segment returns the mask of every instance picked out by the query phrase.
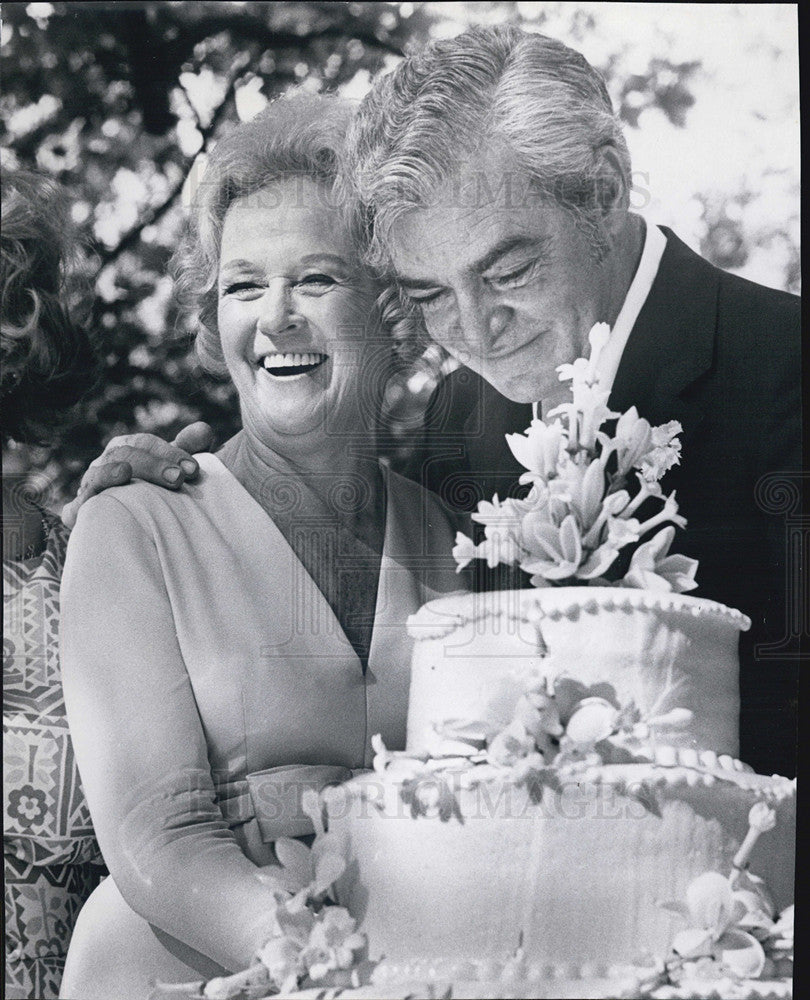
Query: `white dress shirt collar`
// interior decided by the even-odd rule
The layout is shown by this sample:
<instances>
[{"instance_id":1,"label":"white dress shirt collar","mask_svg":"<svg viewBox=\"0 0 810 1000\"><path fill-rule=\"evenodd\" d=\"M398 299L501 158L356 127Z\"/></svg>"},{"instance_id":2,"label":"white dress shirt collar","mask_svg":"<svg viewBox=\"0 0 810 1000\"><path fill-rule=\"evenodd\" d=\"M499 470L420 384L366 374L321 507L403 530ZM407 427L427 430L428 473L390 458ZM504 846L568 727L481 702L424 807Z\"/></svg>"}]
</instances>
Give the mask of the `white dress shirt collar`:
<instances>
[{"instance_id":1,"label":"white dress shirt collar","mask_svg":"<svg viewBox=\"0 0 810 1000\"><path fill-rule=\"evenodd\" d=\"M659 268L660 262L666 247L666 238L657 226L645 223L645 238L641 258L621 309L613 326L609 341L601 353L597 365L597 370L601 388L612 389L622 355L631 331L648 297Z\"/></svg>"},{"instance_id":2,"label":"white dress shirt collar","mask_svg":"<svg viewBox=\"0 0 810 1000\"><path fill-rule=\"evenodd\" d=\"M640 260L622 306L611 331L610 339L600 355L597 367L601 386L611 391L629 335L652 288L666 245L666 238L658 227L645 222L645 238ZM550 399L541 403L544 418L548 410L559 404L560 399ZM534 412L538 409L535 403Z\"/></svg>"}]
</instances>

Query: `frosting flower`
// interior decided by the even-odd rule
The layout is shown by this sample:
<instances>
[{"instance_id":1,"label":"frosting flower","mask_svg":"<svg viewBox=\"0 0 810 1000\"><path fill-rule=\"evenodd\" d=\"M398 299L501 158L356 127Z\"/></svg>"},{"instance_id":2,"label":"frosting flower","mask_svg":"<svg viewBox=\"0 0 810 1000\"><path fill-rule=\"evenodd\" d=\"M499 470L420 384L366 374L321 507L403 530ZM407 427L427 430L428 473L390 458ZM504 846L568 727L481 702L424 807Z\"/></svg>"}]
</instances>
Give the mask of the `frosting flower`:
<instances>
[{"instance_id":1,"label":"frosting flower","mask_svg":"<svg viewBox=\"0 0 810 1000\"><path fill-rule=\"evenodd\" d=\"M680 462L681 442L676 436L682 432L682 425L677 420L651 429L652 443L652 448L637 467L647 481L658 481L671 468Z\"/></svg>"},{"instance_id":2,"label":"frosting flower","mask_svg":"<svg viewBox=\"0 0 810 1000\"><path fill-rule=\"evenodd\" d=\"M274 849L278 862L278 866L268 865L258 870L258 877L263 883L270 886L282 902L294 910L300 908L308 901L321 899L345 870L346 863L339 842L334 834L324 834L317 837L311 848L298 840L282 837L274 842Z\"/></svg>"},{"instance_id":3,"label":"frosting flower","mask_svg":"<svg viewBox=\"0 0 810 1000\"><path fill-rule=\"evenodd\" d=\"M460 573L473 559L477 557L476 547L472 539L460 532L456 533L456 543L452 550L452 554L457 564L456 572Z\"/></svg>"},{"instance_id":4,"label":"frosting flower","mask_svg":"<svg viewBox=\"0 0 810 1000\"><path fill-rule=\"evenodd\" d=\"M594 744L614 733L620 712L606 699L599 697L590 697L582 700L575 709L566 727L565 732L566 737L574 743L581 744Z\"/></svg>"},{"instance_id":5,"label":"frosting flower","mask_svg":"<svg viewBox=\"0 0 810 1000\"><path fill-rule=\"evenodd\" d=\"M286 936L271 939L258 953L258 957L266 969L272 982L280 993L295 990L298 984L299 968L299 963L302 947L300 943Z\"/></svg>"},{"instance_id":6,"label":"frosting flower","mask_svg":"<svg viewBox=\"0 0 810 1000\"><path fill-rule=\"evenodd\" d=\"M697 585L695 578L697 567L697 561L681 555L668 555L669 548L674 536L675 529L670 525L660 531L651 539L643 544L633 553L629 569L621 583L624 587L639 587L647 589L680 593L694 589Z\"/></svg>"},{"instance_id":7,"label":"frosting flower","mask_svg":"<svg viewBox=\"0 0 810 1000\"><path fill-rule=\"evenodd\" d=\"M520 476L521 483L538 480L545 482L556 477L566 439L565 431L561 423L546 424L540 420L533 420L528 429L522 434L505 434L507 444L515 458L528 471Z\"/></svg>"},{"instance_id":8,"label":"frosting flower","mask_svg":"<svg viewBox=\"0 0 810 1000\"><path fill-rule=\"evenodd\" d=\"M425 749L431 758L452 757L460 757L471 758L481 753L485 747L488 731L486 724L452 719L434 725L427 739Z\"/></svg>"},{"instance_id":9,"label":"frosting flower","mask_svg":"<svg viewBox=\"0 0 810 1000\"><path fill-rule=\"evenodd\" d=\"M776 812L764 802L758 802L753 805L748 815L749 829L733 861L734 870L740 870L744 869L755 844L761 834L773 829L776 823Z\"/></svg>"},{"instance_id":10,"label":"frosting flower","mask_svg":"<svg viewBox=\"0 0 810 1000\"><path fill-rule=\"evenodd\" d=\"M582 559L582 542L579 527L573 514L567 515L559 527L543 520L540 516L529 514L524 520L523 526L524 536L530 539L537 555L521 562L521 568L525 571L545 580L565 580L575 575Z\"/></svg>"},{"instance_id":11,"label":"frosting flower","mask_svg":"<svg viewBox=\"0 0 810 1000\"><path fill-rule=\"evenodd\" d=\"M453 551L459 570L476 558L485 559L490 567L500 564L517 565L530 576L533 587L587 583L602 586L618 582L625 586L681 592L695 588L695 561L666 554L670 535L659 536L639 546L629 571L619 582L607 577L619 564L621 551L662 525L686 526L673 493L665 497L658 480L680 460L679 421L671 421L655 428L632 407L622 415L608 409L609 390L601 387L597 370L599 355L609 340L610 330L606 324L595 324L589 335L591 357L558 367L561 381L570 381L572 399L548 412L546 422L535 417L524 433L505 435L508 446L524 470L519 483L532 485L525 500L481 501L471 520L484 526L484 541L478 544L459 532ZM659 504L658 512L642 521L635 515L646 502ZM602 428L607 419L619 417L612 435Z\"/></svg>"},{"instance_id":12,"label":"frosting flower","mask_svg":"<svg viewBox=\"0 0 810 1000\"><path fill-rule=\"evenodd\" d=\"M517 719L494 737L487 748L487 759L490 763L506 767L511 766L527 756L535 750L535 743L533 738Z\"/></svg>"},{"instance_id":13,"label":"frosting flower","mask_svg":"<svg viewBox=\"0 0 810 1000\"><path fill-rule=\"evenodd\" d=\"M716 872L706 872L694 880L687 889L686 904L664 904L665 908L686 918L690 926L676 935L673 944L673 952L685 959L713 958L727 972L739 978L758 978L763 971L766 956L760 942L751 934L738 929L738 924L748 911L744 899L736 898L728 879Z\"/></svg>"},{"instance_id":14,"label":"frosting flower","mask_svg":"<svg viewBox=\"0 0 810 1000\"><path fill-rule=\"evenodd\" d=\"M365 935L356 931L356 922L344 907L335 906L325 908L311 929L307 945L301 952L300 959L312 980L319 981L325 978L332 971L350 969L354 963L357 954L365 948L366 942Z\"/></svg>"},{"instance_id":15,"label":"frosting flower","mask_svg":"<svg viewBox=\"0 0 810 1000\"><path fill-rule=\"evenodd\" d=\"M613 442L609 444L607 450L615 451L617 462L617 471L619 475L625 475L645 459L652 445L653 437L651 425L646 419L639 417L637 410L634 406L620 416L617 424ZM607 444L609 439L605 438Z\"/></svg>"}]
</instances>

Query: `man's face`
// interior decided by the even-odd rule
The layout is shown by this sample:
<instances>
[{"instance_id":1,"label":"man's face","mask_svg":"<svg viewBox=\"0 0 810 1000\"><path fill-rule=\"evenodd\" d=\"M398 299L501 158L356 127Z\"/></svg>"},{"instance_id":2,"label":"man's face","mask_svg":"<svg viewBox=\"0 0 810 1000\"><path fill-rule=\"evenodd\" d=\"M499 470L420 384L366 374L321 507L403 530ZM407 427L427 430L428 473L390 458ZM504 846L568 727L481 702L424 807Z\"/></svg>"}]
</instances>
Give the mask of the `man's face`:
<instances>
[{"instance_id":1,"label":"man's face","mask_svg":"<svg viewBox=\"0 0 810 1000\"><path fill-rule=\"evenodd\" d=\"M437 193L429 207L410 210L391 229L390 244L395 271L404 293L420 307L429 335L462 363L477 372L504 395L517 402L533 402L561 395L556 366L587 355L587 335L594 322L610 321L613 304L607 269L598 263L591 245L575 224L571 211L538 195L510 152L501 148L474 157Z\"/></svg>"}]
</instances>

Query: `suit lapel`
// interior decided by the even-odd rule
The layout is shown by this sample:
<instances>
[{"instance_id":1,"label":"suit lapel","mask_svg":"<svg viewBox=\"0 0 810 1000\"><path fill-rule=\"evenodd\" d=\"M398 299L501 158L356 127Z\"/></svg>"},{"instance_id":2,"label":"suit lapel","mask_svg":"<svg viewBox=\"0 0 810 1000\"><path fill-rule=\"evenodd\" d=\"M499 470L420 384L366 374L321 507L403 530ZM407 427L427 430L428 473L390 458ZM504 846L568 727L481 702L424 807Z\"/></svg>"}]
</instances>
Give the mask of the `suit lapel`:
<instances>
[{"instance_id":1,"label":"suit lapel","mask_svg":"<svg viewBox=\"0 0 810 1000\"><path fill-rule=\"evenodd\" d=\"M475 475L468 488L470 493L475 493L477 499L490 499L496 492L501 499L510 495L523 469L514 457L506 442L505 434L525 432L532 420L532 408L530 404L517 403L504 397L486 381L475 375L480 381L480 402L467 419L464 426L470 468L475 469Z\"/></svg>"},{"instance_id":2,"label":"suit lapel","mask_svg":"<svg viewBox=\"0 0 810 1000\"><path fill-rule=\"evenodd\" d=\"M655 424L677 419L683 424L682 440L686 440L695 432L703 417L702 407L691 388L712 367L716 328L719 272L692 251L669 230L664 228L667 244L655 281L630 335L621 360L609 402L610 408L622 412L634 404L641 414Z\"/></svg>"}]
</instances>

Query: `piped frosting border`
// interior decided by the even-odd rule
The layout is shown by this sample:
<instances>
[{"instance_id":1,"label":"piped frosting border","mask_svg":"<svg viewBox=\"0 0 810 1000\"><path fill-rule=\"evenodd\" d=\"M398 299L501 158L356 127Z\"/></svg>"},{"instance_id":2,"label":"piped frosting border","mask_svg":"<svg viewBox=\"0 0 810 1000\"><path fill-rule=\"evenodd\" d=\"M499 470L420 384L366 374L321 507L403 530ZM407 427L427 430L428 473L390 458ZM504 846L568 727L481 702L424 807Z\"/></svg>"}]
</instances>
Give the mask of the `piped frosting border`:
<instances>
[{"instance_id":1,"label":"piped frosting border","mask_svg":"<svg viewBox=\"0 0 810 1000\"><path fill-rule=\"evenodd\" d=\"M531 625L535 620L533 613L554 621L576 613L596 614L603 611L668 611L697 618L708 617L724 620L744 632L751 628L751 620L741 612L718 602L668 592L602 587L563 588L517 591L497 591L492 593L503 595L497 603L486 599L487 595L460 592L435 599L425 604L407 620L409 634L417 640L442 638L465 626L508 616Z\"/></svg>"}]
</instances>

